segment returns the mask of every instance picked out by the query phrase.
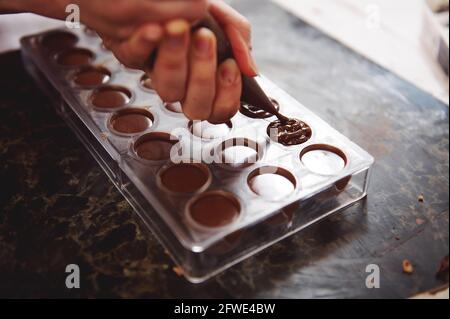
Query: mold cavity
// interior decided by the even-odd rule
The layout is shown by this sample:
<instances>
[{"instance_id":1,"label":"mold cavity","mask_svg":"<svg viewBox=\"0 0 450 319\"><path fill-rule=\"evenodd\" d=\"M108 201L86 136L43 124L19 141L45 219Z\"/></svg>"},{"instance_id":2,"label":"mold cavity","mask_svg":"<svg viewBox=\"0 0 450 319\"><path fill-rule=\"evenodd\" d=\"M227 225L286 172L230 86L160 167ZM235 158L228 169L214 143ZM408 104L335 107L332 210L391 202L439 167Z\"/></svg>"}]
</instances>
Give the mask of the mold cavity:
<instances>
[{"instance_id":1,"label":"mold cavity","mask_svg":"<svg viewBox=\"0 0 450 319\"><path fill-rule=\"evenodd\" d=\"M231 122L215 125L210 123L206 121L191 121L189 124L189 128L192 134L203 139L212 139L221 138L227 136L231 131L233 126Z\"/></svg>"},{"instance_id":2,"label":"mold cavity","mask_svg":"<svg viewBox=\"0 0 450 319\"><path fill-rule=\"evenodd\" d=\"M82 69L75 73L73 78L73 82L77 85L83 87L93 87L101 85L106 83L110 80L111 76L111 72L107 69L103 67L97 67L89 66Z\"/></svg>"},{"instance_id":3,"label":"mold cavity","mask_svg":"<svg viewBox=\"0 0 450 319\"><path fill-rule=\"evenodd\" d=\"M153 132L144 135L137 139L133 147L136 154L139 158L151 161L155 161L170 160L172 148L180 141L178 139L167 133L157 132Z\"/></svg>"},{"instance_id":4,"label":"mold cavity","mask_svg":"<svg viewBox=\"0 0 450 319\"><path fill-rule=\"evenodd\" d=\"M237 220L241 212L241 205L233 194L221 191L213 191L200 195L192 200L188 205L187 213L188 215L188 219L194 226L198 226L202 228L216 228L228 226Z\"/></svg>"},{"instance_id":5,"label":"mold cavity","mask_svg":"<svg viewBox=\"0 0 450 319\"><path fill-rule=\"evenodd\" d=\"M146 74L145 74L141 77L140 82L141 85L144 89L153 91L155 90L152 83L152 79Z\"/></svg>"},{"instance_id":6,"label":"mold cavity","mask_svg":"<svg viewBox=\"0 0 450 319\"><path fill-rule=\"evenodd\" d=\"M257 107L258 106L251 105L245 102L241 102L241 105L240 112L244 115L251 118L262 119L269 118L273 116L275 116L274 115L263 110ZM277 110L278 111L280 110L280 106L278 102L274 99L270 98L271 101Z\"/></svg>"},{"instance_id":7,"label":"mold cavity","mask_svg":"<svg viewBox=\"0 0 450 319\"><path fill-rule=\"evenodd\" d=\"M312 136L312 130L309 125L302 121L297 119L291 119L284 123L279 120L273 122L269 125L267 129L267 133L271 139L286 146L298 145L307 142Z\"/></svg>"},{"instance_id":8,"label":"mold cavity","mask_svg":"<svg viewBox=\"0 0 450 319\"><path fill-rule=\"evenodd\" d=\"M227 140L221 143L216 151L218 164L221 164L234 169L243 168L249 167L257 162L262 158L264 150L261 145L253 141L246 138L232 138L234 139Z\"/></svg>"},{"instance_id":9,"label":"mold cavity","mask_svg":"<svg viewBox=\"0 0 450 319\"><path fill-rule=\"evenodd\" d=\"M41 43L45 48L53 53L55 53L74 47L79 40L77 36L69 32L61 31L54 31L46 34L41 38Z\"/></svg>"},{"instance_id":10,"label":"mold cavity","mask_svg":"<svg viewBox=\"0 0 450 319\"><path fill-rule=\"evenodd\" d=\"M248 177L247 182L251 190L258 195L271 200L281 200L292 194L295 190L297 184L294 175L287 170L279 167L266 166L254 170Z\"/></svg>"},{"instance_id":11,"label":"mold cavity","mask_svg":"<svg viewBox=\"0 0 450 319\"><path fill-rule=\"evenodd\" d=\"M182 114L183 113L182 108L182 106L180 102L176 102L174 103L164 103L164 107L169 111L173 113L178 113Z\"/></svg>"},{"instance_id":12,"label":"mold cavity","mask_svg":"<svg viewBox=\"0 0 450 319\"><path fill-rule=\"evenodd\" d=\"M105 111L117 109L122 107L130 103L132 95L131 91L123 87L115 86L107 86L96 89L92 94L91 97L91 102L93 106L97 108Z\"/></svg>"},{"instance_id":13,"label":"mold cavity","mask_svg":"<svg viewBox=\"0 0 450 319\"><path fill-rule=\"evenodd\" d=\"M305 166L311 171L318 174L325 175L333 175L337 174L342 171L345 167L347 163L347 158L345 154L339 149L333 146L322 144L317 144L306 147L300 154L300 159Z\"/></svg>"},{"instance_id":14,"label":"mold cavity","mask_svg":"<svg viewBox=\"0 0 450 319\"><path fill-rule=\"evenodd\" d=\"M149 129L153 124L154 118L152 114L148 111L144 109L132 108L115 113L111 118L109 123L111 130L120 134L125 134L127 135L141 133Z\"/></svg>"},{"instance_id":15,"label":"mold cavity","mask_svg":"<svg viewBox=\"0 0 450 319\"><path fill-rule=\"evenodd\" d=\"M183 163L177 164L165 168L161 170L158 176L158 181L164 190L174 193L181 194L197 193L206 189L211 182L212 176L209 169L205 164L193 163Z\"/></svg>"},{"instance_id":16,"label":"mold cavity","mask_svg":"<svg viewBox=\"0 0 450 319\"><path fill-rule=\"evenodd\" d=\"M76 48L75 49L71 49L64 51L57 56L56 59L59 65L67 67L77 67L86 65L90 64L94 57L94 53L88 49Z\"/></svg>"}]
</instances>

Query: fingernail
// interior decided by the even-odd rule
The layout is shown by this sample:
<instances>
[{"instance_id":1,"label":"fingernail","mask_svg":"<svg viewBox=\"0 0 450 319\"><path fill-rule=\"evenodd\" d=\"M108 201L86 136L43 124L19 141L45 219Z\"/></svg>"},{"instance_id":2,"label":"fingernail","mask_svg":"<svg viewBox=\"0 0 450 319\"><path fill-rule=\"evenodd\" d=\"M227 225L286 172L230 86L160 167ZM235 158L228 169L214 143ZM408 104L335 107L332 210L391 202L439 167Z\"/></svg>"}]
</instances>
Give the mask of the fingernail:
<instances>
[{"instance_id":1,"label":"fingernail","mask_svg":"<svg viewBox=\"0 0 450 319\"><path fill-rule=\"evenodd\" d=\"M154 42L158 41L162 36L162 30L161 26L157 25L148 25L145 29L145 38L147 41Z\"/></svg>"},{"instance_id":2,"label":"fingernail","mask_svg":"<svg viewBox=\"0 0 450 319\"><path fill-rule=\"evenodd\" d=\"M186 35L189 28L189 24L186 21L182 20L174 20L166 24L166 31L168 36L166 41L168 45L174 48L174 49L179 48L184 46L186 39Z\"/></svg>"},{"instance_id":3,"label":"fingernail","mask_svg":"<svg viewBox=\"0 0 450 319\"><path fill-rule=\"evenodd\" d=\"M210 39L201 34L196 37L194 44L196 53L201 57L207 58L211 56L212 47Z\"/></svg>"},{"instance_id":4,"label":"fingernail","mask_svg":"<svg viewBox=\"0 0 450 319\"><path fill-rule=\"evenodd\" d=\"M222 83L226 86L230 86L236 83L240 74L239 72L236 72L236 68L232 67L230 62L227 61L222 65L220 73Z\"/></svg>"}]
</instances>

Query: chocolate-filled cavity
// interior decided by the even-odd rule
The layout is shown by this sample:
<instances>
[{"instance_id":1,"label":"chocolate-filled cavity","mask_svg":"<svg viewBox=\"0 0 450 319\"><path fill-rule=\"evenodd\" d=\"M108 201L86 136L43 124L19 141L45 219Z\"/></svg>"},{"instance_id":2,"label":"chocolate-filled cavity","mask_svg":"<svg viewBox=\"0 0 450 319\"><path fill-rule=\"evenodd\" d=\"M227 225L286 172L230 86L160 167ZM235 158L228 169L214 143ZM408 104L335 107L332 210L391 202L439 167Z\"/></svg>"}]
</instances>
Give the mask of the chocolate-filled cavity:
<instances>
[{"instance_id":1,"label":"chocolate-filled cavity","mask_svg":"<svg viewBox=\"0 0 450 319\"><path fill-rule=\"evenodd\" d=\"M245 102L241 102L240 112L244 115L250 118L259 119L265 119L274 116L274 114L272 114L256 106L252 105L249 104ZM280 106L278 102L274 99L270 99L272 102L277 111L281 110L280 109Z\"/></svg>"},{"instance_id":2,"label":"chocolate-filled cavity","mask_svg":"<svg viewBox=\"0 0 450 319\"><path fill-rule=\"evenodd\" d=\"M190 121L189 124L189 128L192 134L203 139L209 139L209 140L226 137L231 131L233 126L231 122L216 125L210 123L206 121Z\"/></svg>"},{"instance_id":3,"label":"chocolate-filled cavity","mask_svg":"<svg viewBox=\"0 0 450 319\"><path fill-rule=\"evenodd\" d=\"M98 109L107 111L120 108L125 106L130 103L132 95L131 91L123 87L117 86L105 86L97 89L92 93L90 100L92 105Z\"/></svg>"},{"instance_id":4,"label":"chocolate-filled cavity","mask_svg":"<svg viewBox=\"0 0 450 319\"><path fill-rule=\"evenodd\" d=\"M60 52L64 50L69 49L75 46L79 40L77 36L72 33L63 31L54 31L46 34L42 37L41 41L41 45L51 52L54 53Z\"/></svg>"},{"instance_id":5,"label":"chocolate-filled cavity","mask_svg":"<svg viewBox=\"0 0 450 319\"><path fill-rule=\"evenodd\" d=\"M61 53L57 55L56 59L59 65L67 67L78 67L87 65L91 63L95 56L93 52L87 49L76 48L72 49L66 50Z\"/></svg>"},{"instance_id":6,"label":"chocolate-filled cavity","mask_svg":"<svg viewBox=\"0 0 450 319\"><path fill-rule=\"evenodd\" d=\"M312 172L323 175L333 175L337 174L342 171L345 167L347 163L347 158L345 154L339 149L335 147L330 145L321 144L317 144L306 147L300 154L300 159L305 166Z\"/></svg>"},{"instance_id":7,"label":"chocolate-filled cavity","mask_svg":"<svg viewBox=\"0 0 450 319\"><path fill-rule=\"evenodd\" d=\"M180 102L177 102L173 103L164 103L164 108L170 112L174 113L181 114L183 113L182 108L182 106Z\"/></svg>"},{"instance_id":8,"label":"chocolate-filled cavity","mask_svg":"<svg viewBox=\"0 0 450 319\"><path fill-rule=\"evenodd\" d=\"M111 76L111 72L107 69L103 67L99 67L89 66L82 69L75 73L73 77L73 82L77 85L81 87L93 87L101 85L106 83L110 80Z\"/></svg>"},{"instance_id":9,"label":"chocolate-filled cavity","mask_svg":"<svg viewBox=\"0 0 450 319\"><path fill-rule=\"evenodd\" d=\"M262 158L264 150L262 146L258 143L246 138L235 138L222 142L216 150L218 164L224 165L231 168L236 169L240 169L248 167L255 164L257 162Z\"/></svg>"},{"instance_id":10,"label":"chocolate-filled cavity","mask_svg":"<svg viewBox=\"0 0 450 319\"><path fill-rule=\"evenodd\" d=\"M287 170L279 167L265 166L255 170L248 176L247 181L249 188L256 194L262 197L272 200L283 200L294 192L297 184L294 175Z\"/></svg>"},{"instance_id":11,"label":"chocolate-filled cavity","mask_svg":"<svg viewBox=\"0 0 450 319\"><path fill-rule=\"evenodd\" d=\"M153 115L148 111L144 109L135 108L131 108L115 113L111 118L109 124L113 131L118 133L127 135L141 133L149 129L153 125L154 119Z\"/></svg>"},{"instance_id":12,"label":"chocolate-filled cavity","mask_svg":"<svg viewBox=\"0 0 450 319\"><path fill-rule=\"evenodd\" d=\"M168 133L158 132L153 132L144 135L137 139L133 146L135 152L138 157L150 161L160 161L169 160L171 155L172 148L180 141Z\"/></svg>"},{"instance_id":13,"label":"chocolate-filled cavity","mask_svg":"<svg viewBox=\"0 0 450 319\"><path fill-rule=\"evenodd\" d=\"M158 176L158 180L162 188L172 193L181 194L190 194L200 192L209 186L212 176L208 168L205 164L195 163L180 163L168 167L161 170Z\"/></svg>"},{"instance_id":14,"label":"chocolate-filled cavity","mask_svg":"<svg viewBox=\"0 0 450 319\"><path fill-rule=\"evenodd\" d=\"M141 77L140 82L141 85L144 89L148 90L153 91L155 90L152 83L152 79L146 74L145 74Z\"/></svg>"},{"instance_id":15,"label":"chocolate-filled cavity","mask_svg":"<svg viewBox=\"0 0 450 319\"><path fill-rule=\"evenodd\" d=\"M299 145L304 143L308 141L312 136L312 130L309 125L302 121L297 119L289 119L286 123L279 120L273 122L269 125L267 129L267 133L271 139L286 146Z\"/></svg>"},{"instance_id":16,"label":"chocolate-filled cavity","mask_svg":"<svg viewBox=\"0 0 450 319\"><path fill-rule=\"evenodd\" d=\"M237 220L241 212L241 205L234 195L226 192L218 191L213 191L211 192L205 193L192 200L188 205L188 211L189 217L193 223L201 227L208 228L216 228L228 226Z\"/></svg>"}]
</instances>

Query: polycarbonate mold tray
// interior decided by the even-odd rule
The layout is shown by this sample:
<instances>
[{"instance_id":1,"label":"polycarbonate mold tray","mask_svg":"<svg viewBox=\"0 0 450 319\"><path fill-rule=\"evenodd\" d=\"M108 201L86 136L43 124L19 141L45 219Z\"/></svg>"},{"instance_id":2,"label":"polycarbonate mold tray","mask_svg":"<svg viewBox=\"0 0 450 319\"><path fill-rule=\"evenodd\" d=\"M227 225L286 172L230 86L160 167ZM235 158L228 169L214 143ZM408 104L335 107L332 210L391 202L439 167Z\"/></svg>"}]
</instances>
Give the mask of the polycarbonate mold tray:
<instances>
[{"instance_id":1,"label":"polycarbonate mold tray","mask_svg":"<svg viewBox=\"0 0 450 319\"><path fill-rule=\"evenodd\" d=\"M227 124L213 127L207 123L191 123L180 111L180 104L166 105L151 88L151 81L141 71L126 69L103 47L100 39L87 29L73 30L55 30L23 38L21 42L25 65L37 82L52 98L59 113L67 122L150 230L155 234L189 281L196 283L201 282L278 241L358 201L366 195L373 158L267 79L259 76L258 81L268 95L278 103L283 114L304 121L312 129L312 136L306 143L294 146L284 146L269 137L267 130L274 117L254 119L240 112ZM105 75L96 85L80 75L93 70ZM110 90L120 91L112 101L103 95L101 101L95 99ZM172 147L172 160L166 158L168 142ZM195 164L176 164L177 160L196 162ZM139 127L130 130L127 126L131 121ZM138 115L139 121L132 116L125 120L129 114ZM123 99L121 105L117 104L117 96Z\"/></svg>"}]
</instances>

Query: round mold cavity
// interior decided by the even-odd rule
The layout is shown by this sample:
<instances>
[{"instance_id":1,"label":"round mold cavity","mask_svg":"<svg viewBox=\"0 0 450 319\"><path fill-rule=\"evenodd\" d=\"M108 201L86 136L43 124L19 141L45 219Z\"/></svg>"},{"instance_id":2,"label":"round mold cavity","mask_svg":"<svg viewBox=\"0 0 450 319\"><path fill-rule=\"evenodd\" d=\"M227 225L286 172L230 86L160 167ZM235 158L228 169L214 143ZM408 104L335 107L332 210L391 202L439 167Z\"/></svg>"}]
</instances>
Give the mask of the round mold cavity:
<instances>
[{"instance_id":1,"label":"round mold cavity","mask_svg":"<svg viewBox=\"0 0 450 319\"><path fill-rule=\"evenodd\" d=\"M235 223L241 216L241 205L238 199L231 193L223 191L211 191L209 192L203 193L193 198L187 203L186 210L186 218L189 225L197 229L205 231L221 229L229 226Z\"/></svg>"},{"instance_id":2,"label":"round mold cavity","mask_svg":"<svg viewBox=\"0 0 450 319\"><path fill-rule=\"evenodd\" d=\"M108 121L108 127L114 134L127 137L142 133L148 130L153 126L155 119L152 113L146 109L138 108L127 108L112 114Z\"/></svg>"},{"instance_id":3,"label":"round mold cavity","mask_svg":"<svg viewBox=\"0 0 450 319\"><path fill-rule=\"evenodd\" d=\"M347 164L347 158L344 152L338 148L330 145L324 144L315 144L307 147L302 150L300 154L300 159L303 164L307 169L316 174L329 176L338 174L344 169Z\"/></svg>"},{"instance_id":4,"label":"round mold cavity","mask_svg":"<svg viewBox=\"0 0 450 319\"><path fill-rule=\"evenodd\" d=\"M312 136L312 130L310 126L306 123L298 119L292 118L286 123L282 123L279 119L269 124L267 128L267 134L272 140L285 146L291 146L303 144L310 140Z\"/></svg>"},{"instance_id":5,"label":"round mold cavity","mask_svg":"<svg viewBox=\"0 0 450 319\"><path fill-rule=\"evenodd\" d=\"M107 68L100 66L87 66L82 68L75 73L72 78L72 82L77 86L83 88L93 88L107 83L111 78L112 74Z\"/></svg>"},{"instance_id":6,"label":"round mold cavity","mask_svg":"<svg viewBox=\"0 0 450 319\"><path fill-rule=\"evenodd\" d=\"M78 43L79 39L76 35L70 32L58 30L56 31L52 31L47 33L42 36L40 40L40 44L46 49L52 53L57 53L67 49L72 48Z\"/></svg>"},{"instance_id":7,"label":"round mold cavity","mask_svg":"<svg viewBox=\"0 0 450 319\"><path fill-rule=\"evenodd\" d=\"M294 193L297 186L297 182L295 176L288 170L280 167L270 166L263 166L252 171L247 178L247 182L248 186L253 193L263 198L273 201L277 201L285 199Z\"/></svg>"},{"instance_id":8,"label":"round mold cavity","mask_svg":"<svg viewBox=\"0 0 450 319\"><path fill-rule=\"evenodd\" d=\"M93 91L90 97L90 103L94 109L98 111L105 112L115 111L124 107L131 103L133 96L132 92L128 89L124 87L120 86L107 86L103 86L98 88Z\"/></svg>"},{"instance_id":9,"label":"round mold cavity","mask_svg":"<svg viewBox=\"0 0 450 319\"><path fill-rule=\"evenodd\" d=\"M247 117L255 119L266 119L274 116L274 115L259 108L257 106L251 105L245 102L241 102L240 113L246 116ZM280 109L280 105L278 101L272 98L270 98L271 101L277 110L278 112Z\"/></svg>"},{"instance_id":10,"label":"round mold cavity","mask_svg":"<svg viewBox=\"0 0 450 319\"><path fill-rule=\"evenodd\" d=\"M202 139L209 140L217 139L219 138L223 138L229 135L233 129L233 125L231 121L223 124L212 124L206 121L190 121L188 125L189 130L193 135Z\"/></svg>"},{"instance_id":11,"label":"round mold cavity","mask_svg":"<svg viewBox=\"0 0 450 319\"><path fill-rule=\"evenodd\" d=\"M91 50L83 48L73 48L71 49L67 49L56 55L57 64L63 67L71 68L75 68L85 66L90 64L95 58L95 54Z\"/></svg>"},{"instance_id":12,"label":"round mold cavity","mask_svg":"<svg viewBox=\"0 0 450 319\"><path fill-rule=\"evenodd\" d=\"M175 137L167 133L161 132L152 132L143 135L136 139L132 145L132 149L134 154L138 159L143 160L149 163L161 162L169 160L171 157L172 148L179 143L179 140Z\"/></svg>"},{"instance_id":13,"label":"round mold cavity","mask_svg":"<svg viewBox=\"0 0 450 319\"><path fill-rule=\"evenodd\" d=\"M173 195L184 195L197 194L203 192L210 186L212 179L212 175L207 165L200 163L180 163L170 165L163 168L158 172L157 179L157 183L162 190Z\"/></svg>"},{"instance_id":14,"label":"round mold cavity","mask_svg":"<svg viewBox=\"0 0 450 319\"><path fill-rule=\"evenodd\" d=\"M152 83L152 79L146 74L143 74L141 78L140 79L139 83L141 87L142 88L147 91L154 92L155 92L155 89Z\"/></svg>"},{"instance_id":15,"label":"round mold cavity","mask_svg":"<svg viewBox=\"0 0 450 319\"><path fill-rule=\"evenodd\" d=\"M265 144L264 146L250 139L241 137L232 138L222 142L215 150L216 159L216 163L223 167L230 169L243 169L251 166L261 160L264 154L265 148Z\"/></svg>"}]
</instances>

